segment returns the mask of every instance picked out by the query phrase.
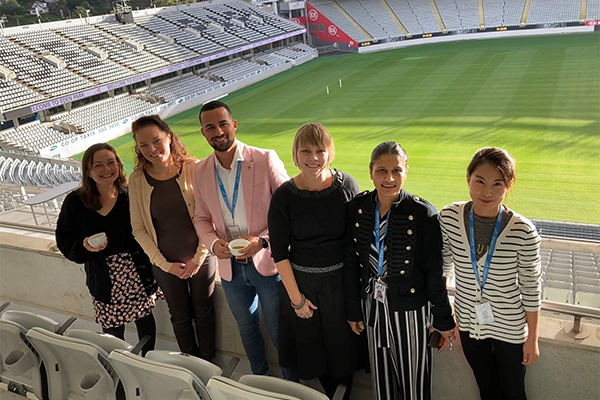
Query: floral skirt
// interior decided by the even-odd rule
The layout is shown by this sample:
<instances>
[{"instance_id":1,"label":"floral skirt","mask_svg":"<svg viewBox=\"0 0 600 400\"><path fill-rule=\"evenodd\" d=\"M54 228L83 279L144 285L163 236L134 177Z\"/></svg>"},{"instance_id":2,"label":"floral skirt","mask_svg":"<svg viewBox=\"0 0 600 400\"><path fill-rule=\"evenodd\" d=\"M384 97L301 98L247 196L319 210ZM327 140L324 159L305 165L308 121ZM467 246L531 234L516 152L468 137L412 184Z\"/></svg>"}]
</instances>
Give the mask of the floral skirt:
<instances>
[{"instance_id":1,"label":"floral skirt","mask_svg":"<svg viewBox=\"0 0 600 400\"><path fill-rule=\"evenodd\" d=\"M156 303L157 298L164 298L160 288L155 294L147 295L144 288L136 267L133 262L130 253L120 253L106 257L106 264L109 269L109 275L112 286L110 303L105 303L92 298L96 322L104 328L115 328L142 318L150 314Z\"/></svg>"}]
</instances>

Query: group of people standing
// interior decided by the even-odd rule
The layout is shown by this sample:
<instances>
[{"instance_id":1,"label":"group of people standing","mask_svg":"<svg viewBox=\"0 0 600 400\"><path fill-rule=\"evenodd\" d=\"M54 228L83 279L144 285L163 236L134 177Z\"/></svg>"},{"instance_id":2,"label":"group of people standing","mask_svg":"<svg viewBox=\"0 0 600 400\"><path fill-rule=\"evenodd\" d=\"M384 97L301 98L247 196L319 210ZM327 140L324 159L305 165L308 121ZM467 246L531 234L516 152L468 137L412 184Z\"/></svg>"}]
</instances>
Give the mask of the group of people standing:
<instances>
[{"instance_id":1,"label":"group of people standing","mask_svg":"<svg viewBox=\"0 0 600 400\"><path fill-rule=\"evenodd\" d=\"M180 351L209 360L215 358L215 315L213 295L217 267L227 302L234 316L253 374L265 374L269 371L259 319L259 304L271 340L278 349L283 378L295 381L318 378L330 399L341 382L348 387L345 398L349 400L354 372L364 367L371 371L374 399L430 399L433 349L460 339L466 358L472 368L483 399L525 399L525 368L540 355L537 342L540 304L540 240L532 223L501 203L516 179L514 161L502 148L480 149L466 170L471 201L451 204L438 213L432 204L402 189L408 172L407 154L397 142L380 143L372 152L369 170L375 190L360 193L357 183L349 174L330 168L335 154L332 137L322 124L308 123L297 131L291 151L298 173L290 179L276 152L249 146L236 139L237 122L225 102L213 101L202 106L199 117L202 133L214 152L201 162L190 156L176 134L156 115L142 117L132 124L137 163L127 185L122 163L114 149L105 143L89 147L83 158L82 186L66 197L56 229L57 246L70 261L84 263L96 317L104 332L123 338L125 323L135 322L140 336L152 336L143 351L154 348L156 329L152 311L157 298L165 297ZM454 271L457 280L453 315L446 289L446 276ZM228 243L238 237L248 244L234 257ZM89 242L90 236L104 231L107 240L94 248ZM442 339L430 345L438 332Z\"/></svg>"}]
</instances>

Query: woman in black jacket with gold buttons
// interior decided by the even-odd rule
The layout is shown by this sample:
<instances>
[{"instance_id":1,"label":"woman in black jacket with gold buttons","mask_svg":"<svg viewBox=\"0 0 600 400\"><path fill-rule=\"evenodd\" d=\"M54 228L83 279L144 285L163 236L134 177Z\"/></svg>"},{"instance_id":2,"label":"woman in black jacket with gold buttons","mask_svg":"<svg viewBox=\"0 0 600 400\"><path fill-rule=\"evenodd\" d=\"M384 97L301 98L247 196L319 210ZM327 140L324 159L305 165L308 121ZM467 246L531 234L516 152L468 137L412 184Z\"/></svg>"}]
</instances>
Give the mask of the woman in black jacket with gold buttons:
<instances>
[{"instance_id":1,"label":"woman in black jacket with gold buttons","mask_svg":"<svg viewBox=\"0 0 600 400\"><path fill-rule=\"evenodd\" d=\"M347 319L353 331L358 335L366 328L368 339L374 398L378 400L391 399L431 399L432 349L427 347L430 328L437 329L450 344L455 337L454 330L455 326L450 307L442 267L442 242L437 211L434 206L402 189L407 173L407 157L403 148L396 142L385 142L377 146L371 154L370 175L376 190L358 195L349 205L348 218L348 234L344 270Z\"/></svg>"}]
</instances>

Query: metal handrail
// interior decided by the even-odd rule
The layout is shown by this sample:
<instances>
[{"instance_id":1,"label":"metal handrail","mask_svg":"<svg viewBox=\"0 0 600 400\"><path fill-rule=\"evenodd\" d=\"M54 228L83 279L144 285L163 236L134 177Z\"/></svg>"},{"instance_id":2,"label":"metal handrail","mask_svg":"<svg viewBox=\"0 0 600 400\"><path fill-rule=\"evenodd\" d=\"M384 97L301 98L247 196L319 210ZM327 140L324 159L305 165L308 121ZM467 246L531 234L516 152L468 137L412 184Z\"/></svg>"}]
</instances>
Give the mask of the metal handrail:
<instances>
[{"instance_id":1,"label":"metal handrail","mask_svg":"<svg viewBox=\"0 0 600 400\"><path fill-rule=\"evenodd\" d=\"M543 300L540 308L544 311L561 313L562 314L569 315L574 317L585 318L600 320L600 309L577 305L572 304L560 303L551 301ZM453 297L455 296L455 288L451 287L447 287L448 294Z\"/></svg>"}]
</instances>

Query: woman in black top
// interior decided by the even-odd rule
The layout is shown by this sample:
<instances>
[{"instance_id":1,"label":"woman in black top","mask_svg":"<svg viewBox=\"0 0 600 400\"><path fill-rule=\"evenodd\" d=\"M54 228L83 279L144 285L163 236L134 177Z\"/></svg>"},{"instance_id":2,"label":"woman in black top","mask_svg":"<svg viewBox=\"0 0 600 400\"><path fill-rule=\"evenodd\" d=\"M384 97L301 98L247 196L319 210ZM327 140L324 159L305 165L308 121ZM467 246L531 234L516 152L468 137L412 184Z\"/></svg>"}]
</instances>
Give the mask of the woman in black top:
<instances>
[{"instance_id":1,"label":"woman in black top","mask_svg":"<svg viewBox=\"0 0 600 400\"><path fill-rule=\"evenodd\" d=\"M67 196L63 204L56 228L56 240L58 247L65 257L74 262L85 264L86 282L92 296L96 321L101 325L104 332L124 339L125 324L134 321L137 327L139 339L148 334L152 339L143 347L143 353L153 349L155 344L156 330L152 309L155 305L157 286L152 274L150 262L133 237L129 214L129 203L127 189L127 182L121 161L113 148L109 144L101 143L93 145L86 150L82 162L82 182L81 187ZM94 248L88 241L89 237L100 232L105 232L107 240Z\"/></svg>"},{"instance_id":2,"label":"woman in black top","mask_svg":"<svg viewBox=\"0 0 600 400\"><path fill-rule=\"evenodd\" d=\"M432 350L426 346L431 325L440 332L450 343L455 337L454 330L455 324L452 317L442 269L442 242L437 212L434 206L422 199L402 190L408 170L406 153L398 143L386 142L377 146L371 154L370 175L375 187L375 191L362 193L349 203L348 236L344 273L347 317L353 331L359 335L366 327L368 339L374 398L378 400L401 399L431 399Z\"/></svg>"},{"instance_id":3,"label":"woman in black top","mask_svg":"<svg viewBox=\"0 0 600 400\"><path fill-rule=\"evenodd\" d=\"M343 265L347 203L358 193L358 186L350 175L329 168L334 156L334 148L331 136L321 124L311 123L301 127L294 138L293 157L295 164L301 172L278 188L273 195L269 211L269 227L272 253L286 291L281 290L279 333L279 362L282 367L297 369L301 379L319 378L328 396L332 397L339 382L348 385L346 400L349 396L353 373L358 369L356 342L344 316L343 286Z\"/></svg>"}]
</instances>

